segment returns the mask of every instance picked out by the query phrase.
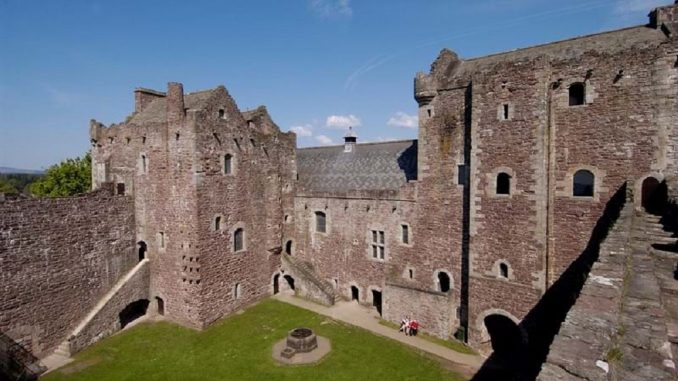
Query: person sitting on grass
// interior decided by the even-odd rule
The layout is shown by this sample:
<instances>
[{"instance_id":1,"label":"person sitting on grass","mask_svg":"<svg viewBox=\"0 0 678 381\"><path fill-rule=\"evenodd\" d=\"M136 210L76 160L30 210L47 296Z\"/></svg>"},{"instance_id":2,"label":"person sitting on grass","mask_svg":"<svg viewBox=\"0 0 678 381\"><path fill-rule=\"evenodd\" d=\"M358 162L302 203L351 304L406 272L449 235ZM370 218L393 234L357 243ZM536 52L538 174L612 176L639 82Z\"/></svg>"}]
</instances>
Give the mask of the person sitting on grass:
<instances>
[{"instance_id":1,"label":"person sitting on grass","mask_svg":"<svg viewBox=\"0 0 678 381\"><path fill-rule=\"evenodd\" d=\"M419 323L416 319L412 319L409 323L409 334L412 336L416 336L419 328Z\"/></svg>"},{"instance_id":2,"label":"person sitting on grass","mask_svg":"<svg viewBox=\"0 0 678 381\"><path fill-rule=\"evenodd\" d=\"M401 320L400 325L399 332L405 332L407 335L407 328L409 324L409 317L406 316Z\"/></svg>"}]
</instances>

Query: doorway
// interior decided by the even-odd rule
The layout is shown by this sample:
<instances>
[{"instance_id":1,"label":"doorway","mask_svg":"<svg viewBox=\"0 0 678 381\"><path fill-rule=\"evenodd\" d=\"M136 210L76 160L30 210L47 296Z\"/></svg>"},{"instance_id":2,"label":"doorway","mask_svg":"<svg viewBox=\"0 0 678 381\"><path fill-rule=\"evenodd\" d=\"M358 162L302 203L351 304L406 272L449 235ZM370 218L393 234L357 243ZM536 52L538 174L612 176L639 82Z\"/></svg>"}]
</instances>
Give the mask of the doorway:
<instances>
[{"instance_id":1,"label":"doorway","mask_svg":"<svg viewBox=\"0 0 678 381\"><path fill-rule=\"evenodd\" d=\"M382 294L381 292L376 290L372 290L372 304L376 309L380 316L382 315Z\"/></svg>"},{"instance_id":2,"label":"doorway","mask_svg":"<svg viewBox=\"0 0 678 381\"><path fill-rule=\"evenodd\" d=\"M275 274L275 275L273 278L273 293L274 295L279 293L279 282L280 274Z\"/></svg>"},{"instance_id":3,"label":"doorway","mask_svg":"<svg viewBox=\"0 0 678 381\"><path fill-rule=\"evenodd\" d=\"M138 252L138 260L141 261L146 258L147 246L147 244L143 241L139 241L138 244L139 245Z\"/></svg>"},{"instance_id":4,"label":"doorway","mask_svg":"<svg viewBox=\"0 0 678 381\"><path fill-rule=\"evenodd\" d=\"M351 300L354 300L359 302L359 291L358 287L354 286L351 286Z\"/></svg>"},{"instance_id":5,"label":"doorway","mask_svg":"<svg viewBox=\"0 0 678 381\"><path fill-rule=\"evenodd\" d=\"M157 311L158 315L163 316L165 312L164 304L164 300L161 298L156 296L155 299L156 299Z\"/></svg>"},{"instance_id":6,"label":"doorway","mask_svg":"<svg viewBox=\"0 0 678 381\"><path fill-rule=\"evenodd\" d=\"M666 205L668 196L666 184L665 182L661 182L657 179L653 177L649 177L643 180L641 194L642 206L645 211L651 214L662 215Z\"/></svg>"}]
</instances>

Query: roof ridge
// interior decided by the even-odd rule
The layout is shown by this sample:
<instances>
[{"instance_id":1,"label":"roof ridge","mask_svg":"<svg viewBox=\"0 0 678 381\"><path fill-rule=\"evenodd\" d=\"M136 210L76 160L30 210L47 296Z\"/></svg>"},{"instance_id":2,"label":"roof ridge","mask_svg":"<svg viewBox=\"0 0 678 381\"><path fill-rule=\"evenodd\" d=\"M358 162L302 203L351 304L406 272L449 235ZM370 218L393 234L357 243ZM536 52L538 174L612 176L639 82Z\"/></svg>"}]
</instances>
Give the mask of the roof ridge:
<instances>
[{"instance_id":1,"label":"roof ridge","mask_svg":"<svg viewBox=\"0 0 678 381\"><path fill-rule=\"evenodd\" d=\"M415 142L419 139L399 139L397 140L393 140L378 142L374 142L356 143L357 146L375 145L384 144L396 143L407 142ZM305 150L318 149L338 147L343 147L343 144L336 144L334 145L317 146L307 147L302 147L296 149L298 150Z\"/></svg>"}]
</instances>

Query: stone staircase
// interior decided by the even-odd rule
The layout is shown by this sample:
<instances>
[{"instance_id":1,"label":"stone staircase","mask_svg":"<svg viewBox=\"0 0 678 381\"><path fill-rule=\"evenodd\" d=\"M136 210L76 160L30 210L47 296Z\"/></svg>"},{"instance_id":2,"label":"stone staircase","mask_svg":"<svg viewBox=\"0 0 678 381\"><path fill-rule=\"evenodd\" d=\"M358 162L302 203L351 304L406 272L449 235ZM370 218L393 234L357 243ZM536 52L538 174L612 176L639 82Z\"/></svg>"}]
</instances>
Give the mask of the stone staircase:
<instances>
[{"instance_id":1,"label":"stone staircase","mask_svg":"<svg viewBox=\"0 0 678 381\"><path fill-rule=\"evenodd\" d=\"M146 266L148 266L149 260L146 258L138 263L123 276L116 283L99 301L71 332L64 341L60 343L52 353L41 361L48 369L48 371L67 363L73 353L72 346L72 342L88 325L120 290L127 282Z\"/></svg>"},{"instance_id":2,"label":"stone staircase","mask_svg":"<svg viewBox=\"0 0 678 381\"><path fill-rule=\"evenodd\" d=\"M311 264L307 262L298 259L288 254L282 254L282 266L285 271L295 278L295 284L299 284L297 292L299 295L306 298L325 305L332 305L341 300L340 296L333 287L331 283L320 278L315 272Z\"/></svg>"}]
</instances>

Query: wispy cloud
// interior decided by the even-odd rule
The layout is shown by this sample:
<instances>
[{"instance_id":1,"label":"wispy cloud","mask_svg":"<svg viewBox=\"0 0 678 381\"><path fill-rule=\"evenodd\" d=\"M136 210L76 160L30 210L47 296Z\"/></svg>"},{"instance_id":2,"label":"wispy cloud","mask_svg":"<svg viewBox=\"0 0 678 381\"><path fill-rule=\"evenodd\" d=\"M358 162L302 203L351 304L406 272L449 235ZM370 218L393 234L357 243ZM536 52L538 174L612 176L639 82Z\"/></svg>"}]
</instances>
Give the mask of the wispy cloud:
<instances>
[{"instance_id":1,"label":"wispy cloud","mask_svg":"<svg viewBox=\"0 0 678 381\"><path fill-rule=\"evenodd\" d=\"M329 137L325 135L319 135L314 137L319 144L324 145L331 145L334 143L332 139Z\"/></svg>"},{"instance_id":2,"label":"wispy cloud","mask_svg":"<svg viewBox=\"0 0 678 381\"><path fill-rule=\"evenodd\" d=\"M631 16L636 15L640 13L648 13L653 9L660 6L667 5L667 0L617 0L614 9L614 13L618 15L625 16Z\"/></svg>"},{"instance_id":3,"label":"wispy cloud","mask_svg":"<svg viewBox=\"0 0 678 381\"><path fill-rule=\"evenodd\" d=\"M519 17L508 19L504 22L490 26L484 25L474 28L468 29L459 33L441 37L415 46L395 51L389 54L382 54L371 58L364 64L349 74L345 82L345 89L350 90L356 87L359 79L375 69L393 60L410 53L411 51L426 47L438 45L449 41L474 35L483 34L490 32L495 32L517 26L524 25L525 21L536 19L560 17L590 11L597 8L608 7L613 3L628 3L634 7L628 6L624 6L619 9L632 9L641 6L634 3L642 3L644 8L648 11L653 8L653 4L660 3L658 4L666 3L667 0L600 0L576 4L568 4L562 7L547 10L539 12L529 13ZM502 4L508 4L503 1Z\"/></svg>"},{"instance_id":4,"label":"wispy cloud","mask_svg":"<svg viewBox=\"0 0 678 381\"><path fill-rule=\"evenodd\" d=\"M326 122L326 127L340 129L346 129L349 127L357 127L361 125L361 120L353 114L347 115L331 115L327 117Z\"/></svg>"},{"instance_id":5,"label":"wispy cloud","mask_svg":"<svg viewBox=\"0 0 678 381\"><path fill-rule=\"evenodd\" d=\"M312 130L313 128L311 124L306 124L304 125L293 126L288 130L295 132L298 136L303 137L311 137L313 134Z\"/></svg>"},{"instance_id":6,"label":"wispy cloud","mask_svg":"<svg viewBox=\"0 0 678 381\"><path fill-rule=\"evenodd\" d=\"M397 127L414 128L418 128L418 115L410 115L402 111L398 111L391 117L387 120L387 125Z\"/></svg>"},{"instance_id":7,"label":"wispy cloud","mask_svg":"<svg viewBox=\"0 0 678 381\"><path fill-rule=\"evenodd\" d=\"M78 102L79 96L57 88L51 85L45 84L43 86L46 93L51 102L57 106L63 107L70 106Z\"/></svg>"},{"instance_id":8,"label":"wispy cloud","mask_svg":"<svg viewBox=\"0 0 678 381\"><path fill-rule=\"evenodd\" d=\"M350 0L309 0L309 6L312 11L317 15L323 18L336 17L348 17L352 16L353 12L352 8L350 4Z\"/></svg>"}]
</instances>

